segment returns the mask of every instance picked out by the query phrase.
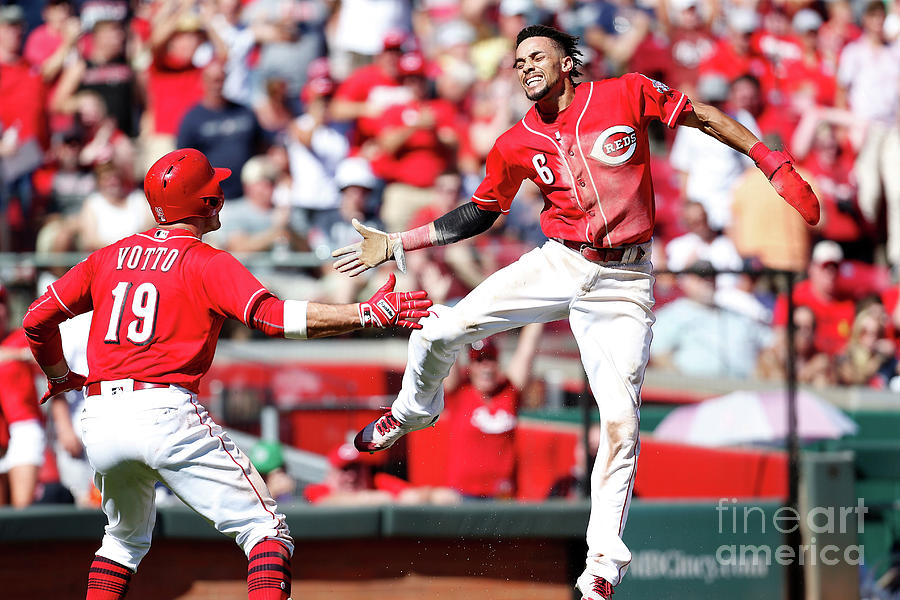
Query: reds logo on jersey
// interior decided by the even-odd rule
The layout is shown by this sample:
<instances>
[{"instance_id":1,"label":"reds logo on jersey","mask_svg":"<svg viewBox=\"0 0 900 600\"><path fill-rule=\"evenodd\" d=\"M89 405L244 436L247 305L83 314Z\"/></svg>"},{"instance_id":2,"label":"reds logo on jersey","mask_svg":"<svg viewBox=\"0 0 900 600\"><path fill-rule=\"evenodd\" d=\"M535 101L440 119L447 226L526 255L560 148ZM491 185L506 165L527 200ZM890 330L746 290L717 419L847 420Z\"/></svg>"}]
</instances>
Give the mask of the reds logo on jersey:
<instances>
[{"instance_id":1,"label":"reds logo on jersey","mask_svg":"<svg viewBox=\"0 0 900 600\"><path fill-rule=\"evenodd\" d=\"M628 161L634 154L637 147L637 135L635 129L628 125L615 125L601 132L595 141L589 155L594 158L610 166L620 165Z\"/></svg>"}]
</instances>

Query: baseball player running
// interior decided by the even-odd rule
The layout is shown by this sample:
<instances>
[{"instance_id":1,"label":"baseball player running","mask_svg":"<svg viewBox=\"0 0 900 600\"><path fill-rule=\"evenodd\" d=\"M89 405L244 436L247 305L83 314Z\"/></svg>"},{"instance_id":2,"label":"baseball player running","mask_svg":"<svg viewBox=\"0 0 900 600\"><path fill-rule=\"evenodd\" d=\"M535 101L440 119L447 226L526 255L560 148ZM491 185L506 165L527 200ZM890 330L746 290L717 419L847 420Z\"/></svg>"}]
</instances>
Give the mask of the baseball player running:
<instances>
[{"instance_id":1,"label":"baseball player running","mask_svg":"<svg viewBox=\"0 0 900 600\"><path fill-rule=\"evenodd\" d=\"M431 304L424 291L395 293L393 274L369 301L358 304L328 305L276 298L231 255L203 243L202 235L217 229L224 197L219 183L231 174L229 169L213 169L205 155L194 149L179 149L160 158L145 177L145 192L158 227L126 238L95 252L64 275L31 305L23 321L33 354L50 383L42 401L70 390L85 388L85 406L81 421L83 439L109 525L89 572L87 600L111 600L125 597L132 574L148 551L155 520L154 483L162 480L178 497L238 543L249 557L248 592L250 600L286 599L290 592L290 558L294 545L286 523L255 467L197 401L198 383L210 366L223 321L231 317L270 336L299 339L329 336L364 327L420 327L415 321ZM62 352L58 323L93 309L87 349L89 376L71 373Z\"/></svg>"},{"instance_id":2,"label":"baseball player running","mask_svg":"<svg viewBox=\"0 0 900 600\"><path fill-rule=\"evenodd\" d=\"M434 315L422 321L423 329L410 337L407 365L400 394L389 411L362 430L355 439L359 450L377 451L389 447L403 435L433 424L443 408L442 383L463 344L530 323L569 319L601 417L601 442L591 477L591 513L587 531L588 552L585 570L575 583L585 600L609 599L632 558L622 539L639 451L638 429L641 385L649 354L653 303L650 246L654 223L653 191L650 177L647 126L653 120L693 127L750 156L780 194L812 225L819 220L819 204L809 185L796 173L787 154L770 150L744 127L712 106L691 102L684 94L639 74L575 85L580 60L575 38L550 27L528 26L518 33L514 66L527 97L535 103L523 119L498 138L487 159L486 176L471 200L419 229L390 234L355 224L364 240L336 251L336 268L353 276L393 258L403 269L404 252L454 242L486 231L502 213L506 213L522 181L528 178L540 188L546 202L540 221L549 241L488 278L452 308L435 306Z\"/></svg>"}]
</instances>

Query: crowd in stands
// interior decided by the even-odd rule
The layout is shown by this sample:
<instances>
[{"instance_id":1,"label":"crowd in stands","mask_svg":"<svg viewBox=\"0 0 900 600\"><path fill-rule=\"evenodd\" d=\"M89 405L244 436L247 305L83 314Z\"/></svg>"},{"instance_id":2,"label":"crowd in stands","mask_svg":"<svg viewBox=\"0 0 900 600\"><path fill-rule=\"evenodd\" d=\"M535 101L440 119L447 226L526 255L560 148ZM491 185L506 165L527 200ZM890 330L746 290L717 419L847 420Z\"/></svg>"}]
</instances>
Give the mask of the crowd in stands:
<instances>
[{"instance_id":1,"label":"crowd in stands","mask_svg":"<svg viewBox=\"0 0 900 600\"><path fill-rule=\"evenodd\" d=\"M581 37L586 81L637 71L726 111L771 146L790 151L822 202L823 220L811 229L777 195L747 157L689 128L650 127L656 214L653 261L657 271L657 315L651 367L701 376L784 380L788 340L785 280L760 269L791 270L804 277L793 289L794 344L799 382L812 385L858 385L899 390L900 284L900 4L891 0L47 0L30 2L0 1L0 252L33 252L38 258L88 252L153 224L141 191L142 177L154 160L173 147L194 146L235 174L225 182L221 229L207 240L239 255L271 259L252 268L262 281L281 296L333 302L353 301L384 274L348 279L330 269L330 251L359 239L349 220L393 231L426 223L469 198L483 175L485 158L495 139L529 109L512 68L515 35L525 24L550 23ZM427 288L435 302L454 302L492 272L545 240L537 220L544 203L536 187L525 182L511 210L489 233L451 246L413 253L399 286ZM46 262L42 272L0 267L0 284L37 293L71 264ZM322 266L295 266L280 260L299 251L318 257ZM1 347L0 363L13 355Z\"/></svg>"}]
</instances>

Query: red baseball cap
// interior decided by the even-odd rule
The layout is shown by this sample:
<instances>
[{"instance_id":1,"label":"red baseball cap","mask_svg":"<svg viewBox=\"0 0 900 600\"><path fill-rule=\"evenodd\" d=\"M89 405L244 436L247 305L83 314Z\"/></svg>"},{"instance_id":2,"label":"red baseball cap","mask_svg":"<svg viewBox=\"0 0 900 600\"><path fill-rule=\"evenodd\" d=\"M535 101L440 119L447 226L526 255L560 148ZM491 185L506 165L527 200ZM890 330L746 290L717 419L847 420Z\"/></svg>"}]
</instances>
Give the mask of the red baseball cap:
<instances>
[{"instance_id":1,"label":"red baseball cap","mask_svg":"<svg viewBox=\"0 0 900 600\"><path fill-rule=\"evenodd\" d=\"M381 464L387 456L386 453L373 454L367 453L361 453L356 449L352 443L346 442L334 448L328 455L328 461L334 468L343 469L352 464L363 464L374 465Z\"/></svg>"},{"instance_id":2,"label":"red baseball cap","mask_svg":"<svg viewBox=\"0 0 900 600\"><path fill-rule=\"evenodd\" d=\"M304 104L309 103L312 99L330 95L334 90L334 81L329 77L325 76L311 79L305 84L301 91L301 99Z\"/></svg>"},{"instance_id":3,"label":"red baseball cap","mask_svg":"<svg viewBox=\"0 0 900 600\"><path fill-rule=\"evenodd\" d=\"M399 71L402 76L409 76L411 75L424 76L425 72L425 61L423 56L420 52L414 51L402 55L399 62Z\"/></svg>"},{"instance_id":4,"label":"red baseball cap","mask_svg":"<svg viewBox=\"0 0 900 600\"><path fill-rule=\"evenodd\" d=\"M475 341L469 348L469 360L475 362L485 360L498 360L499 350L495 342L490 338L485 338L487 339Z\"/></svg>"},{"instance_id":5,"label":"red baseball cap","mask_svg":"<svg viewBox=\"0 0 900 600\"><path fill-rule=\"evenodd\" d=\"M307 81L322 77L330 78L331 76L329 59L326 57L320 57L311 61L308 66L306 75Z\"/></svg>"},{"instance_id":6,"label":"red baseball cap","mask_svg":"<svg viewBox=\"0 0 900 600\"><path fill-rule=\"evenodd\" d=\"M383 50L395 50L402 49L402 46L406 43L408 36L406 32L402 30L392 30L386 34L383 40Z\"/></svg>"}]
</instances>

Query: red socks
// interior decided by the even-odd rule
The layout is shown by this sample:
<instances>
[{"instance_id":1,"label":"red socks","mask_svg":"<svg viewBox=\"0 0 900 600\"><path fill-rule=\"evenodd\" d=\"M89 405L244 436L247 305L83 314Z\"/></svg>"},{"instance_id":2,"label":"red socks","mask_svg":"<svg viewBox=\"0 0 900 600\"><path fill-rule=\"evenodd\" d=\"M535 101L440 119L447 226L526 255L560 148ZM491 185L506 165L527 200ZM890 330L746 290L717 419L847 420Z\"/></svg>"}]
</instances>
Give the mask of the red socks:
<instances>
[{"instance_id":1,"label":"red socks","mask_svg":"<svg viewBox=\"0 0 900 600\"><path fill-rule=\"evenodd\" d=\"M271 539L264 539L253 547L249 556L248 575L248 600L289 600L291 585L290 555L286 546L281 542Z\"/></svg>"},{"instance_id":2,"label":"red socks","mask_svg":"<svg viewBox=\"0 0 900 600\"><path fill-rule=\"evenodd\" d=\"M248 600L289 600L291 585L290 555L286 546L281 542L266 538L253 547L249 557L248 574ZM86 600L120 600L125 598L132 574L130 569L109 559L99 556L95 556L90 568L88 580Z\"/></svg>"},{"instance_id":3,"label":"red socks","mask_svg":"<svg viewBox=\"0 0 900 600\"><path fill-rule=\"evenodd\" d=\"M86 600L119 600L125 597L132 574L130 569L112 560L99 556L95 556L91 565L89 572Z\"/></svg>"}]
</instances>

